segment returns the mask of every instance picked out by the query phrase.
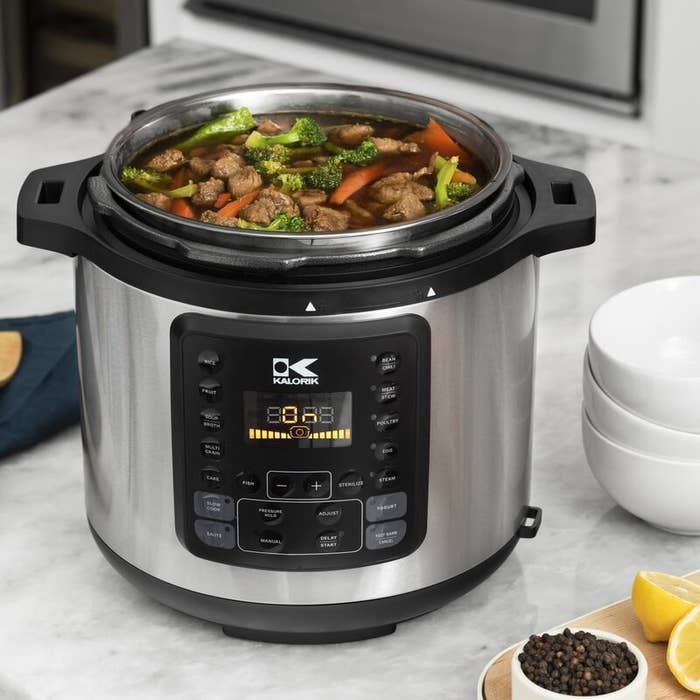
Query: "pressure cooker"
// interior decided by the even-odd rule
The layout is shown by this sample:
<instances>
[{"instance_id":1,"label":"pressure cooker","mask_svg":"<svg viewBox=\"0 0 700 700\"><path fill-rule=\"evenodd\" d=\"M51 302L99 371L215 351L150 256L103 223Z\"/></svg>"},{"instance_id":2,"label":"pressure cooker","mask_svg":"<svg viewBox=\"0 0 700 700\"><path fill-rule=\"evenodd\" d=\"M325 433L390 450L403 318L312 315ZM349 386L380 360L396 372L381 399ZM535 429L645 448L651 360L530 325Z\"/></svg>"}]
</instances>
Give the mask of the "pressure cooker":
<instances>
[{"instance_id":1,"label":"pressure cooker","mask_svg":"<svg viewBox=\"0 0 700 700\"><path fill-rule=\"evenodd\" d=\"M177 100L134 115L102 155L31 172L17 202L19 242L74 257L87 519L94 538L108 561L132 583L163 604L221 625L229 635L270 641L323 642L355 640L393 632L397 623L434 610L479 584L503 563L520 539L536 535L542 512L530 505L532 410L539 256L595 241L595 198L589 181L579 172L512 156L504 139L478 117L442 102L389 90L324 84L240 87ZM275 233L222 227L156 210L134 196L118 179L121 168L156 140L245 104L256 115L301 112L389 118L422 125L432 116L485 164L489 179L475 196L457 205L413 221L339 233ZM311 431L305 413L324 418Z\"/></svg>"}]
</instances>

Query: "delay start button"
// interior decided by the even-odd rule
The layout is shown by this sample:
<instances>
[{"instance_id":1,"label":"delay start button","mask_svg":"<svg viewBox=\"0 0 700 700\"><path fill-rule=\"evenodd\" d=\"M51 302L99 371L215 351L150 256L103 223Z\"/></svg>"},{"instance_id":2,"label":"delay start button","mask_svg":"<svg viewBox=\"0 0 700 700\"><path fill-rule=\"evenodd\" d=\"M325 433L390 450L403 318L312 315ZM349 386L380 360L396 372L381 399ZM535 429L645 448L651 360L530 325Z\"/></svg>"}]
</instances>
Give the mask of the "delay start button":
<instances>
[{"instance_id":1,"label":"delay start button","mask_svg":"<svg viewBox=\"0 0 700 700\"><path fill-rule=\"evenodd\" d=\"M324 553L336 551L340 546L341 537L339 532L332 530L328 530L319 534L316 539L316 550Z\"/></svg>"}]
</instances>

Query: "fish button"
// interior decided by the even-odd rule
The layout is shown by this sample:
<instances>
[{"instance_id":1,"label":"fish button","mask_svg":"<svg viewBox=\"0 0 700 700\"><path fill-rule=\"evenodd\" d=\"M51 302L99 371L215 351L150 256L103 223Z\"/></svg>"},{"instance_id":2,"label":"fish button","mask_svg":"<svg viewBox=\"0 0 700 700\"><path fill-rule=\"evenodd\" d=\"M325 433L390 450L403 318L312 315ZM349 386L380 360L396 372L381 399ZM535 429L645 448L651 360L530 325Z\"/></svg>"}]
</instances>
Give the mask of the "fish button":
<instances>
[{"instance_id":1,"label":"fish button","mask_svg":"<svg viewBox=\"0 0 700 700\"><path fill-rule=\"evenodd\" d=\"M330 475L326 473L318 473L308 476L304 481L304 489L308 496L315 499L326 498L330 495Z\"/></svg>"},{"instance_id":2,"label":"fish button","mask_svg":"<svg viewBox=\"0 0 700 700\"><path fill-rule=\"evenodd\" d=\"M366 545L368 550L377 550L392 547L400 543L405 536L407 527L406 521L402 520L397 520L388 522L370 525L366 529Z\"/></svg>"},{"instance_id":3,"label":"fish button","mask_svg":"<svg viewBox=\"0 0 700 700\"><path fill-rule=\"evenodd\" d=\"M366 517L368 521L375 522L393 519L402 517L406 514L407 508L407 496L405 492L396 492L396 493L374 496L367 499L366 508Z\"/></svg>"},{"instance_id":4,"label":"fish button","mask_svg":"<svg viewBox=\"0 0 700 700\"><path fill-rule=\"evenodd\" d=\"M232 498L227 495L196 491L194 495L194 508L196 515L218 520L231 521L235 518L235 504Z\"/></svg>"},{"instance_id":5,"label":"fish button","mask_svg":"<svg viewBox=\"0 0 700 700\"><path fill-rule=\"evenodd\" d=\"M200 444L200 450L202 455L207 458L219 460L223 457L224 452L223 443L215 438L204 438Z\"/></svg>"},{"instance_id":6,"label":"fish button","mask_svg":"<svg viewBox=\"0 0 700 700\"><path fill-rule=\"evenodd\" d=\"M387 490L395 487L399 484L400 476L397 471L389 469L384 469L377 474L375 480L375 487L379 490Z\"/></svg>"},{"instance_id":7,"label":"fish button","mask_svg":"<svg viewBox=\"0 0 700 700\"><path fill-rule=\"evenodd\" d=\"M316 539L316 549L320 552L332 552L339 549L341 538L340 533L334 530L328 530L319 534Z\"/></svg>"},{"instance_id":8,"label":"fish button","mask_svg":"<svg viewBox=\"0 0 700 700\"><path fill-rule=\"evenodd\" d=\"M236 483L239 488L246 491L248 493L253 494L258 491L260 484L259 478L253 474L244 472L244 473L238 475L236 479Z\"/></svg>"},{"instance_id":9,"label":"fish button","mask_svg":"<svg viewBox=\"0 0 700 700\"><path fill-rule=\"evenodd\" d=\"M337 524L342 519L343 511L342 506L337 503L329 503L318 507L316 514L316 519L321 525L330 526Z\"/></svg>"},{"instance_id":10,"label":"fish button","mask_svg":"<svg viewBox=\"0 0 700 700\"><path fill-rule=\"evenodd\" d=\"M218 371L221 367L221 359L218 353L213 350L202 350L198 356L198 363L200 368L213 373Z\"/></svg>"},{"instance_id":11,"label":"fish button","mask_svg":"<svg viewBox=\"0 0 700 700\"><path fill-rule=\"evenodd\" d=\"M220 400L222 392L222 387L219 381L212 378L205 378L199 382L199 394L209 402L215 402Z\"/></svg>"},{"instance_id":12,"label":"fish button","mask_svg":"<svg viewBox=\"0 0 700 700\"><path fill-rule=\"evenodd\" d=\"M271 530L265 530L260 534L259 543L262 549L270 551L278 551L283 547L284 539L281 533Z\"/></svg>"},{"instance_id":13,"label":"fish button","mask_svg":"<svg viewBox=\"0 0 700 700\"><path fill-rule=\"evenodd\" d=\"M206 520L195 520L194 525L195 533L201 542L209 546L225 549L233 549L235 545L235 529L231 524Z\"/></svg>"}]
</instances>

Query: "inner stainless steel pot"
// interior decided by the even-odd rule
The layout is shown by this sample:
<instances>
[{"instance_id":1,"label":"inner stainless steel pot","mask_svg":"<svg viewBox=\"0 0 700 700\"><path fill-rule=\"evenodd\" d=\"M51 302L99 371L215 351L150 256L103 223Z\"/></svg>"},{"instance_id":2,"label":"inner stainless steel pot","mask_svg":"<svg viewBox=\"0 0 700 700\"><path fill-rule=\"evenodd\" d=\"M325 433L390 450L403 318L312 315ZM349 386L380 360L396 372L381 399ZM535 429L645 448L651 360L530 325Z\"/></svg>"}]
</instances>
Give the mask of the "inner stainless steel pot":
<instances>
[{"instance_id":1,"label":"inner stainless steel pot","mask_svg":"<svg viewBox=\"0 0 700 700\"><path fill-rule=\"evenodd\" d=\"M189 239L241 250L262 250L281 254L310 252L310 246L323 247L325 255L335 252L368 252L382 249L434 233L470 219L501 187L511 168L512 156L509 147L490 126L472 114L436 100L407 93L374 88L331 84L271 84L204 93L160 105L137 116L113 140L106 151L102 173L113 194L141 219L158 228ZM478 193L462 203L416 220L342 233L275 234L218 226L185 219L147 205L132 194L120 181L119 172L135 155L161 138L190 128L241 106L246 106L256 115L296 112L364 117L382 117L423 125L432 115L468 150L476 153L485 165L489 178Z\"/></svg>"}]
</instances>

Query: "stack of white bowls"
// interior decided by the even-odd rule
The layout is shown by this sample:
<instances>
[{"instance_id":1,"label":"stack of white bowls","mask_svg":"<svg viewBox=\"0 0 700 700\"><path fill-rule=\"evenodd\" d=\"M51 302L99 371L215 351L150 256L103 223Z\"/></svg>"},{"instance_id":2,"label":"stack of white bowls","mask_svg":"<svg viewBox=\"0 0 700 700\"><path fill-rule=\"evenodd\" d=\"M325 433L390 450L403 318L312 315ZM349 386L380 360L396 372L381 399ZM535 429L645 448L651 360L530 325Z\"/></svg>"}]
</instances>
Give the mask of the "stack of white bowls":
<instances>
[{"instance_id":1,"label":"stack of white bowls","mask_svg":"<svg viewBox=\"0 0 700 700\"><path fill-rule=\"evenodd\" d=\"M584 362L583 441L590 468L601 485L618 504L631 513L664 530L683 535L700 535L700 277L681 277L650 282L627 290L611 298L598 309L591 321L588 348Z\"/></svg>"}]
</instances>

